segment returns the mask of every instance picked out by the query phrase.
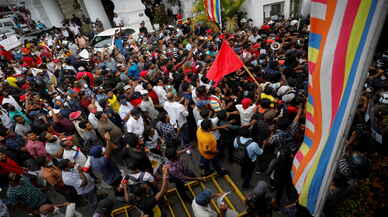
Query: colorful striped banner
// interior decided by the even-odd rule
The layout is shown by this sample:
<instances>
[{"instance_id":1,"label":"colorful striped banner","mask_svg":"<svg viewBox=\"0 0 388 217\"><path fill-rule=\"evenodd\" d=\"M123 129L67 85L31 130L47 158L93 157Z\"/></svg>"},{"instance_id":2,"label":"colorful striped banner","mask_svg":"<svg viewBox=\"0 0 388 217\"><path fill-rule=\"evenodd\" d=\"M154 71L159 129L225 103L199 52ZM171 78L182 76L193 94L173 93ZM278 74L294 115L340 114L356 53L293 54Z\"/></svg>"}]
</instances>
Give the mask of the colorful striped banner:
<instances>
[{"instance_id":1,"label":"colorful striped banner","mask_svg":"<svg viewBox=\"0 0 388 217\"><path fill-rule=\"evenodd\" d=\"M322 209L330 182L334 173L336 163L341 155L346 136L357 106L362 85L366 78L366 72L372 57L376 41L381 30L383 21L386 15L387 1L381 0L311 0L311 31L309 40L308 59L309 78L308 93L308 98L306 106L306 131L304 141L295 157L292 171L294 184L300 195L299 202L308 208L314 216L318 216Z\"/></svg>"},{"instance_id":2,"label":"colorful striped banner","mask_svg":"<svg viewBox=\"0 0 388 217\"><path fill-rule=\"evenodd\" d=\"M216 23L218 23L222 28L221 10L221 4L220 0L204 0L205 10L206 10L210 20Z\"/></svg>"}]
</instances>

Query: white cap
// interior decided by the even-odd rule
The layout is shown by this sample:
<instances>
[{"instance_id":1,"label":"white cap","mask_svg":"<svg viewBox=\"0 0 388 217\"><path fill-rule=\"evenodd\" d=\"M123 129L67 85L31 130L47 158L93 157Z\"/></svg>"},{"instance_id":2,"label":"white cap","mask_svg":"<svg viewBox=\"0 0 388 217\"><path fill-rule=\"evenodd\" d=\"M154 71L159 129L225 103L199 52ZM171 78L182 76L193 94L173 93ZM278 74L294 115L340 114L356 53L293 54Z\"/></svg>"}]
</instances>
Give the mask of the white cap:
<instances>
[{"instance_id":1,"label":"white cap","mask_svg":"<svg viewBox=\"0 0 388 217\"><path fill-rule=\"evenodd\" d=\"M281 97L282 96L287 93L287 90L288 92L291 88L289 86L285 85L286 86L282 86L278 89L277 94L277 96Z\"/></svg>"}]
</instances>

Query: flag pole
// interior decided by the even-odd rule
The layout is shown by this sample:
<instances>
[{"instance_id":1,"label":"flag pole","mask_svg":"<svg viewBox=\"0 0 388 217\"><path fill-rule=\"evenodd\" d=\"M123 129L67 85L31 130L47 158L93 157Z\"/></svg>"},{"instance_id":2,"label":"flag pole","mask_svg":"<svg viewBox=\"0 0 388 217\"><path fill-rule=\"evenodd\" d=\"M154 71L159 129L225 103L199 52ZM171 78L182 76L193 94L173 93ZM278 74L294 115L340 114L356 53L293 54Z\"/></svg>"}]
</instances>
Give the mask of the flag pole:
<instances>
[{"instance_id":1,"label":"flag pole","mask_svg":"<svg viewBox=\"0 0 388 217\"><path fill-rule=\"evenodd\" d=\"M249 75L254 81L259 88L259 83L256 79L255 77L246 66L244 63L243 67Z\"/></svg>"}]
</instances>

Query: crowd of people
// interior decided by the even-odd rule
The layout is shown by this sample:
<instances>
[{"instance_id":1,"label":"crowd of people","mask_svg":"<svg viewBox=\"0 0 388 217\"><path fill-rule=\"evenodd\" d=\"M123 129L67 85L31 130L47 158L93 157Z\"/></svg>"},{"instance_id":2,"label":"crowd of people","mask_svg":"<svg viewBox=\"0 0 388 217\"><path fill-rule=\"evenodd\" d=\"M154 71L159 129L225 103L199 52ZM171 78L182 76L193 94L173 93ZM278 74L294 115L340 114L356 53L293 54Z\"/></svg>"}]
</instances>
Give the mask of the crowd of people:
<instances>
[{"instance_id":1,"label":"crowd of people","mask_svg":"<svg viewBox=\"0 0 388 217\"><path fill-rule=\"evenodd\" d=\"M117 201L135 206L147 216L153 216L168 187L175 186L183 199L192 205L195 217L218 216L209 206L209 200L219 194L207 190L192 198L186 191L184 183L193 180L200 180L216 171L221 176L229 173L222 163L226 160L241 164L242 188L251 190L246 202L250 216L271 216L274 210L279 210L286 216L306 216L305 210L297 202L298 196L293 186L290 173L293 157L303 139L304 107L308 77L307 68L308 24L303 21L287 20L271 21L260 27L246 27L235 33L221 33L202 25L180 24L176 26L165 26L155 33L143 26L138 35L122 37L118 31L113 51L94 51L89 42L96 29L79 30L78 18L74 16L72 20L34 40L26 41L21 49L10 51L0 48L1 65L0 102L0 184L3 191L0 207L0 216L7 216L18 208L37 216L63 216L58 210L62 207L73 207L74 216L81 215L77 211L82 203L88 208L86 216L100 217L109 216ZM217 85L207 79L206 74L219 50L222 40L227 40L254 76L254 80L245 70L240 70L227 76ZM190 170L180 156L186 153L199 151L200 162L191 162L201 169L201 175ZM157 172L149 159L149 153L165 158L166 162ZM66 202L61 204L55 204L48 195L49 190L62 194ZM115 197L106 197L100 188L102 184L109 185ZM251 184L252 175L257 172L267 178ZM83 59L78 54L85 49L91 51L92 55L89 59ZM221 207L223 213L227 207Z\"/></svg>"}]
</instances>

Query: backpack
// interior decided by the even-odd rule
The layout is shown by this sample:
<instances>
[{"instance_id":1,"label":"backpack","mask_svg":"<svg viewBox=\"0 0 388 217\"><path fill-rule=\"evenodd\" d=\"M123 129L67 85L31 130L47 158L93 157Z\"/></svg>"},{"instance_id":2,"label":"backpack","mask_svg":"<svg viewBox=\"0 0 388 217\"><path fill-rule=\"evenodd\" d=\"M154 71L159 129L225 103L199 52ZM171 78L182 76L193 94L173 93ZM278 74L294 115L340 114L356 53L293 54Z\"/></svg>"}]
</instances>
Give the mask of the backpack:
<instances>
[{"instance_id":1,"label":"backpack","mask_svg":"<svg viewBox=\"0 0 388 217\"><path fill-rule=\"evenodd\" d=\"M130 175L127 175L124 179L130 180L133 183L128 183L128 192L133 193L137 187L138 189L142 183L143 185L144 183L144 181L143 181L145 174L146 173L142 171L141 173L140 171L140 174L138 178L135 177Z\"/></svg>"},{"instance_id":2,"label":"backpack","mask_svg":"<svg viewBox=\"0 0 388 217\"><path fill-rule=\"evenodd\" d=\"M236 139L237 145L238 143L238 147L233 153L233 157L235 161L241 162L247 157L247 153L246 149L248 146L249 145L255 141L253 139L249 139L244 143L241 142L241 138L239 135Z\"/></svg>"}]
</instances>

